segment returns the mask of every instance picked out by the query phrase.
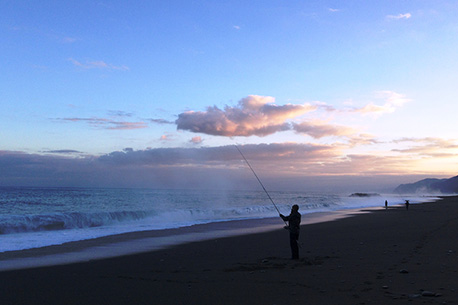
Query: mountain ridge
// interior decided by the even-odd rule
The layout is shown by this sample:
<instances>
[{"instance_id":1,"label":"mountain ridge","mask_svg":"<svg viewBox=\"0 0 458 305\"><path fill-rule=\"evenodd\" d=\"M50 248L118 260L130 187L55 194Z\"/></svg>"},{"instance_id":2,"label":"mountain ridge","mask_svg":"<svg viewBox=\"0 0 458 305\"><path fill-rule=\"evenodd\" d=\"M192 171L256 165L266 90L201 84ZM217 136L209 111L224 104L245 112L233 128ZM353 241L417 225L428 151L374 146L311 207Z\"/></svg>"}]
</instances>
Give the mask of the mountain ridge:
<instances>
[{"instance_id":1,"label":"mountain ridge","mask_svg":"<svg viewBox=\"0 0 458 305\"><path fill-rule=\"evenodd\" d=\"M449 194L458 193L458 176L454 176L454 177L442 179L432 178L427 178L413 183L405 184L401 184L393 190L395 193L404 194L411 193L436 193Z\"/></svg>"}]
</instances>

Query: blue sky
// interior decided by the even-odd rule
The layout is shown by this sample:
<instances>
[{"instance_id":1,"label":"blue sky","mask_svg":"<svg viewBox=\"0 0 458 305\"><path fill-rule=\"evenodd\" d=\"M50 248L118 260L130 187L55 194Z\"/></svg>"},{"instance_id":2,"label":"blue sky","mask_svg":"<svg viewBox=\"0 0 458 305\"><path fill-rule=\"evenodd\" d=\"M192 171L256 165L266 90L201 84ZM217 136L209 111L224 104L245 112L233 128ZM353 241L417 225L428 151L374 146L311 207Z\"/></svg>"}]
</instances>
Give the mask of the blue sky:
<instances>
[{"instance_id":1,"label":"blue sky","mask_svg":"<svg viewBox=\"0 0 458 305\"><path fill-rule=\"evenodd\" d=\"M6 1L0 3L0 55L3 59L0 68L0 162L3 172L0 176L0 185L32 185L73 186L86 185L144 187L208 187L210 178L215 187L225 186L241 187L239 182L249 178L232 144L239 144L273 188L331 188L349 181L368 189L386 187L424 177L451 177L458 172L458 143L455 119L458 109L456 85L458 66L458 3L454 1L71 1Z\"/></svg>"}]
</instances>

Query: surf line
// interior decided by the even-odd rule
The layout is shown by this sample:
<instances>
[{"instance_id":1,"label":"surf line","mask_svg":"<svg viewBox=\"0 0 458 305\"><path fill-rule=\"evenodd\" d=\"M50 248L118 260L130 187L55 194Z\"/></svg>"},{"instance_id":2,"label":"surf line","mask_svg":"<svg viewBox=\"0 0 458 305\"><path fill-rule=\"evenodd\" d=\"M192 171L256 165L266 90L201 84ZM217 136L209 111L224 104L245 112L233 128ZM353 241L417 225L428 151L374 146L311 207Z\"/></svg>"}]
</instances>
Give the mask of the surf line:
<instances>
[{"instance_id":1,"label":"surf line","mask_svg":"<svg viewBox=\"0 0 458 305\"><path fill-rule=\"evenodd\" d=\"M281 214L277 206L274 202L258 176L248 161L245 157L242 152L236 144L233 145L237 148L237 149L241 155L243 159L244 159L248 166L251 170L258 181L267 195L269 199L279 214ZM287 225L286 221L284 221L285 225Z\"/></svg>"}]
</instances>

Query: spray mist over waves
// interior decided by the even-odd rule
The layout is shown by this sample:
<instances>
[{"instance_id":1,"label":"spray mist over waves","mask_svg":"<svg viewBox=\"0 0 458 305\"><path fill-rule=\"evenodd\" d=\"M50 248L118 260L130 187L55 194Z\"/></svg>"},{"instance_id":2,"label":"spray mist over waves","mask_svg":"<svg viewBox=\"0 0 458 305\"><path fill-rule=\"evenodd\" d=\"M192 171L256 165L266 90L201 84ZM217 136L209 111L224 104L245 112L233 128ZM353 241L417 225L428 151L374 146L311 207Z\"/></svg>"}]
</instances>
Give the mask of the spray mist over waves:
<instances>
[{"instance_id":1,"label":"spray mist over waves","mask_svg":"<svg viewBox=\"0 0 458 305\"><path fill-rule=\"evenodd\" d=\"M10 189L0 188L0 232L2 240L0 252L38 247L129 232L175 228L199 224L235 220L277 217L278 213L263 191L211 191L191 190L107 189L52 189L42 188L28 189L20 188ZM346 196L292 192L269 192L281 213L287 214L293 204L298 204L302 214L343 209L382 205L385 198L351 198ZM402 198L391 198L389 204L402 203Z\"/></svg>"}]
</instances>

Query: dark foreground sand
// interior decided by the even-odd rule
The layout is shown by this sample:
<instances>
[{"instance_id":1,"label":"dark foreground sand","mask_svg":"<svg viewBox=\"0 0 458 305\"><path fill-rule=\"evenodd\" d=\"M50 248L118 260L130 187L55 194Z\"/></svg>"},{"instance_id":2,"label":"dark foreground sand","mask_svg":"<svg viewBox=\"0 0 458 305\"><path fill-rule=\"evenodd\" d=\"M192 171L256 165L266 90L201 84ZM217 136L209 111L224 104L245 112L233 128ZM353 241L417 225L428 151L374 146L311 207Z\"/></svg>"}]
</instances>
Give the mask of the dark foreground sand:
<instances>
[{"instance_id":1,"label":"dark foreground sand","mask_svg":"<svg viewBox=\"0 0 458 305\"><path fill-rule=\"evenodd\" d=\"M202 304L422 304L458 304L458 197L450 197L437 202L411 206L407 212L404 208L392 208L330 222L302 226L302 248L300 261L290 261L288 234L283 228L273 232L225 238L176 246L166 250L77 264L12 271L0 272L0 304Z\"/></svg>"}]
</instances>

